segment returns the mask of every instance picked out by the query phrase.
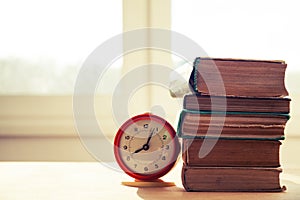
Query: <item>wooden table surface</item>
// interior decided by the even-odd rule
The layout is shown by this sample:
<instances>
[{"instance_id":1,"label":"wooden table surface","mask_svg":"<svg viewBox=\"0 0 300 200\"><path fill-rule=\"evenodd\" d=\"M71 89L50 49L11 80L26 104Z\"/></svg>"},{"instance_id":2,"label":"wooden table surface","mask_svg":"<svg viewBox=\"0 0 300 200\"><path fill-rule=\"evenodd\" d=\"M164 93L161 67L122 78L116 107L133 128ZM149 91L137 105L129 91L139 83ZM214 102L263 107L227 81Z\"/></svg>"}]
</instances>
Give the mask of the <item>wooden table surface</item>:
<instances>
[{"instance_id":1,"label":"wooden table surface","mask_svg":"<svg viewBox=\"0 0 300 200\"><path fill-rule=\"evenodd\" d=\"M286 169L281 176L282 183L287 186L288 191L279 193L244 193L240 192L236 193L224 192L185 192L181 184L180 175L180 171L182 166L181 162L168 174L162 180L175 182L176 186L163 188L138 188L128 187L121 185L121 181L131 181L132 179L126 175L105 166L109 163L89 162L0 162L0 200L17 199L41 199L45 200L50 199L85 199L89 200L94 199L179 199L194 199L217 200L225 199L236 200L270 199L275 200L288 199L295 200L300 199L300 169Z\"/></svg>"},{"instance_id":2,"label":"wooden table surface","mask_svg":"<svg viewBox=\"0 0 300 200\"><path fill-rule=\"evenodd\" d=\"M176 186L164 188L134 188L121 185L121 181L132 181L132 179L125 174L112 169L108 167L111 163L99 162L0 162L0 200L20 199L25 200L70 199L74 200L79 199L93 200L120 199L170 199L174 200L181 199L226 200L268 200L300 200L300 138L288 138L282 142L280 158L283 170L281 176L281 183L287 187L287 192L275 193L246 193L238 192L234 193L226 192L185 192L181 183L181 173L182 163L180 160L175 168L168 174L162 178L165 181L175 182Z\"/></svg>"}]
</instances>

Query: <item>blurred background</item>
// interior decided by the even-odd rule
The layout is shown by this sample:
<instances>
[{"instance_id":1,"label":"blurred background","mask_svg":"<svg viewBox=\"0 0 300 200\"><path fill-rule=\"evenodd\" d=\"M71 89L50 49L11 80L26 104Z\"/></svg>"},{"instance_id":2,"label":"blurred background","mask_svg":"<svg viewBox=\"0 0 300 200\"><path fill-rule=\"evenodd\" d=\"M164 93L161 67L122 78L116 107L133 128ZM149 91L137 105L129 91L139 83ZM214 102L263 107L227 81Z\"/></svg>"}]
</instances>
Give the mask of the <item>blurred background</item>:
<instances>
[{"instance_id":1,"label":"blurred background","mask_svg":"<svg viewBox=\"0 0 300 200\"><path fill-rule=\"evenodd\" d=\"M88 0L84 1L32 0L27 1L9 0L1 0L0 5L0 155L0 161L90 161L94 160L85 150L78 137L73 117L72 98L76 78L81 66L90 53L103 42L124 31L147 27L162 28L178 32L193 40L203 48L210 57L285 60L288 65L285 82L291 98L291 116L286 129L286 139L282 149L285 160L293 160L287 152L297 152L299 143L300 113L300 54L299 25L300 14L297 1L259 0L244 1L232 0L225 1L219 0L163 0L116 0L104 1ZM136 52L114 61L102 76L95 97L95 111L99 125L104 131L108 139L112 139L119 126L114 120L111 109L111 101L114 88L126 71L149 61L144 51ZM167 89L159 86L142 87L134 93L129 101L129 112L131 116L152 110L158 105L162 108L167 120L176 128L177 116L182 107L180 100L171 98ZM166 64L174 69L185 62L179 56L161 52L152 52L152 62Z\"/></svg>"}]
</instances>

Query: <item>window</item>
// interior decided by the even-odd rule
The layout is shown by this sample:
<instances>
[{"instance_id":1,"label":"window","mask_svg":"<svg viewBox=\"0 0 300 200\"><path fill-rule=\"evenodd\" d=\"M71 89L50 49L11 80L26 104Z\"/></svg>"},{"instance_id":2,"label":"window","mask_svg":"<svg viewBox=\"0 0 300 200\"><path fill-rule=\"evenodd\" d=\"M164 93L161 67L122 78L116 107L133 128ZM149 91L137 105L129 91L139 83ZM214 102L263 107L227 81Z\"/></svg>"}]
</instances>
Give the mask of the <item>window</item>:
<instances>
[{"instance_id":1,"label":"window","mask_svg":"<svg viewBox=\"0 0 300 200\"><path fill-rule=\"evenodd\" d=\"M92 160L78 140L74 124L72 106L72 97L76 76L83 62L96 47L109 38L122 32L122 0L113 0L105 2L93 0L82 1L34 0L25 1L11 0L0 1L0 22L1 26L0 43L0 141L1 150L0 160ZM112 73L119 74L111 71L121 71L120 63L113 63L113 67L107 74ZM110 93L109 88L98 92L106 101Z\"/></svg>"},{"instance_id":2,"label":"window","mask_svg":"<svg viewBox=\"0 0 300 200\"><path fill-rule=\"evenodd\" d=\"M84 1L42 1L32 0L24 2L14 0L0 2L0 22L1 26L0 49L0 94L5 96L10 95L72 95L74 87L74 83L79 69L84 61L88 56L96 47L109 38L122 32L122 0L116 0L109 1L104 4L101 2L92 0ZM113 69L120 68L120 66Z\"/></svg>"}]
</instances>

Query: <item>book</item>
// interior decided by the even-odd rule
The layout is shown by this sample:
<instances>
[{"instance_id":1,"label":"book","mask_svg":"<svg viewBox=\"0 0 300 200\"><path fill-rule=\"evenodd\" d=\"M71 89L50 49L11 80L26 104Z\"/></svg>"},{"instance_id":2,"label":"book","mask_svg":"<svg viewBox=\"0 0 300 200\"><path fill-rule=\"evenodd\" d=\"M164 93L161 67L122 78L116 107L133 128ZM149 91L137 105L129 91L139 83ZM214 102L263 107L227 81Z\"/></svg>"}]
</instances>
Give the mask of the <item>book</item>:
<instances>
[{"instance_id":1,"label":"book","mask_svg":"<svg viewBox=\"0 0 300 200\"><path fill-rule=\"evenodd\" d=\"M253 138L258 139L262 138L277 139L284 139L284 129L287 122L289 118L289 114L275 113L266 113L244 112L228 112L206 111L202 111L182 110L179 120L178 124L177 133L179 137L186 138L200 137L241 138Z\"/></svg>"},{"instance_id":2,"label":"book","mask_svg":"<svg viewBox=\"0 0 300 200\"><path fill-rule=\"evenodd\" d=\"M189 110L197 110L208 111L212 110L217 111L242 112L253 112L274 113L289 113L290 105L290 98L286 97L285 98L277 97L262 98L252 97L227 96L219 96L201 95L187 95L184 97L183 108Z\"/></svg>"},{"instance_id":3,"label":"book","mask_svg":"<svg viewBox=\"0 0 300 200\"><path fill-rule=\"evenodd\" d=\"M207 94L218 96L240 96L263 97L279 97L288 96L284 81L287 64L283 61L277 60L258 60L236 59L206 58L201 58L199 57L195 59L192 73L189 81L192 88L196 93Z\"/></svg>"},{"instance_id":4,"label":"book","mask_svg":"<svg viewBox=\"0 0 300 200\"><path fill-rule=\"evenodd\" d=\"M281 142L277 140L260 140L238 139L219 139L212 150L203 158L199 158L199 151L203 144L204 138L197 138L193 139L183 139L182 146L182 156L184 164L191 167L193 166L200 167L263 167L280 167L279 155L279 151Z\"/></svg>"},{"instance_id":5,"label":"book","mask_svg":"<svg viewBox=\"0 0 300 200\"><path fill-rule=\"evenodd\" d=\"M193 69L189 78L189 85L194 93L184 96L183 109L180 115L177 130L177 135L182 138L182 156L183 160L182 177L182 183L186 191L261 191L269 192L282 191L287 188L280 186L280 162L279 155L281 142L284 138L284 129L289 118L290 100L284 81L287 64L280 60L259 60L237 59L207 58L196 58L193 65Z\"/></svg>"},{"instance_id":6,"label":"book","mask_svg":"<svg viewBox=\"0 0 300 200\"><path fill-rule=\"evenodd\" d=\"M253 191L270 192L277 192L285 190L285 187L280 187L279 174L283 171L279 168L263 168L241 167L191 167L184 165L182 171L182 183L186 191L240 191L249 192Z\"/></svg>"}]
</instances>

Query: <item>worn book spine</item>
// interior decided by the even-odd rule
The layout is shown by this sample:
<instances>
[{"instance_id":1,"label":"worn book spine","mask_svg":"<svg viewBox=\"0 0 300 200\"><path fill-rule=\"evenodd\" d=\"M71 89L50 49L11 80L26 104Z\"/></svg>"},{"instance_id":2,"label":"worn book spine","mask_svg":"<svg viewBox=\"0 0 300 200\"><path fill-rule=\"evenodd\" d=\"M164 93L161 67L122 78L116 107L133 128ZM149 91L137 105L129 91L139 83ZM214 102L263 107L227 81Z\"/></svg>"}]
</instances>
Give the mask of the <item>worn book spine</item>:
<instances>
[{"instance_id":1,"label":"worn book spine","mask_svg":"<svg viewBox=\"0 0 300 200\"><path fill-rule=\"evenodd\" d=\"M185 138L202 137L218 137L223 138L227 137L238 138L253 138L258 139L262 138L279 139L284 139L284 131L285 125L289 118L290 118L289 114L275 113L265 113L243 112L224 112L206 111L202 111L182 110L181 114L179 118L177 129L177 133L179 137Z\"/></svg>"},{"instance_id":2,"label":"worn book spine","mask_svg":"<svg viewBox=\"0 0 300 200\"><path fill-rule=\"evenodd\" d=\"M212 110L217 111L240 112L252 112L275 113L283 113L287 114L290 110L290 103L291 99L287 97L282 98L280 97L267 97L263 98L254 97L226 96L215 96L196 94L190 95L184 95L183 109L198 111L196 110L208 111Z\"/></svg>"},{"instance_id":3,"label":"worn book spine","mask_svg":"<svg viewBox=\"0 0 300 200\"><path fill-rule=\"evenodd\" d=\"M285 186L282 187L280 186L279 175L282 170L279 168L265 168L231 167L191 167L184 165L182 169L182 183L186 191L191 191L214 192L218 191L235 192L280 192L286 190Z\"/></svg>"},{"instance_id":4,"label":"worn book spine","mask_svg":"<svg viewBox=\"0 0 300 200\"><path fill-rule=\"evenodd\" d=\"M288 96L284 81L285 75L285 71L287 66L284 61L272 61L256 60L234 59L203 58L202 58L199 57L194 60L194 68L191 74L189 82L193 91L204 94L226 96L226 95L258 97L277 97Z\"/></svg>"},{"instance_id":5,"label":"worn book spine","mask_svg":"<svg viewBox=\"0 0 300 200\"><path fill-rule=\"evenodd\" d=\"M204 143L204 139L195 138L197 139L183 139L182 144L182 156L184 164L191 167L257 167L280 167L279 156L279 151L281 142L277 140L260 140L238 139L232 139L228 138L224 139L219 139L212 150L203 158L199 158L199 152L202 147L205 148ZM210 139L206 138L208 143Z\"/></svg>"}]
</instances>

